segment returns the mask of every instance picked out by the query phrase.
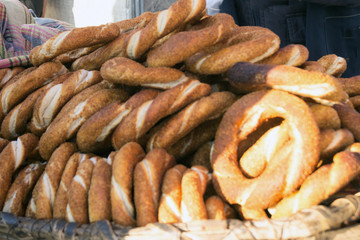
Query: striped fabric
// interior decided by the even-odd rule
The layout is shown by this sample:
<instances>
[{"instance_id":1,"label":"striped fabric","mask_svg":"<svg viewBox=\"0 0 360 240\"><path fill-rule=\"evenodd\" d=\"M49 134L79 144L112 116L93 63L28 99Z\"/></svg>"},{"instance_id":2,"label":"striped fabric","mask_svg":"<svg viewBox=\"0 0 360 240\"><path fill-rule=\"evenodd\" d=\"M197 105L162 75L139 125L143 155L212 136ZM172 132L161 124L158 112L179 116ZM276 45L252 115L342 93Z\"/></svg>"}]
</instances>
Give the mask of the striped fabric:
<instances>
[{"instance_id":1,"label":"striped fabric","mask_svg":"<svg viewBox=\"0 0 360 240\"><path fill-rule=\"evenodd\" d=\"M42 18L34 18L27 7L17 0L0 0L0 29L1 33L0 42L0 69L3 68L19 66L29 66L30 62L28 56L32 48L40 45L48 39L60 32L66 30L70 30L73 28L68 24L57 20Z\"/></svg>"}]
</instances>

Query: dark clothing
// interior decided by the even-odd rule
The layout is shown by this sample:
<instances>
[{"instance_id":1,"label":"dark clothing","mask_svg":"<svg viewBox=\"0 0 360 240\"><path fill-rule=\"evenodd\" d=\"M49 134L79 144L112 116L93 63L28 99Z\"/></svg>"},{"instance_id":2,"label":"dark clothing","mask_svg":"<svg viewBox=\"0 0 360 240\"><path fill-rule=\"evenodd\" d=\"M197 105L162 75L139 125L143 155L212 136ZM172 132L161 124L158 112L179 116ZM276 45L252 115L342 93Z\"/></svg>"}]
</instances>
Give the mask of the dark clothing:
<instances>
[{"instance_id":1,"label":"dark clothing","mask_svg":"<svg viewBox=\"0 0 360 240\"><path fill-rule=\"evenodd\" d=\"M44 1L42 0L20 0L27 8L32 10L35 14L36 16L34 17L41 17L42 15Z\"/></svg>"},{"instance_id":2,"label":"dark clothing","mask_svg":"<svg viewBox=\"0 0 360 240\"><path fill-rule=\"evenodd\" d=\"M261 26L269 28L281 38L281 47L291 43L297 43L305 45L309 50L310 55L308 60L316 60L327 54L335 54L346 59L349 66L343 76L348 77L356 75L360 75L360 0L309 0L305 1L297 0L224 0L219 11L228 13L232 15L238 25L245 26Z\"/></svg>"}]
</instances>

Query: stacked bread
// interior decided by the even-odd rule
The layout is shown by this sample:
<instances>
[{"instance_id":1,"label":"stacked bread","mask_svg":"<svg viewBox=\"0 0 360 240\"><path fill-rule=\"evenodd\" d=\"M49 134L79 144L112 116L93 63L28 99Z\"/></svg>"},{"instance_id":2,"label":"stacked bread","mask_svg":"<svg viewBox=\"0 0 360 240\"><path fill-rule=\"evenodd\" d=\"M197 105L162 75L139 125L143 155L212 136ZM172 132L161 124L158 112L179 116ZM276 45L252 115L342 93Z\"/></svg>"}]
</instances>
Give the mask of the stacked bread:
<instances>
[{"instance_id":1,"label":"stacked bread","mask_svg":"<svg viewBox=\"0 0 360 240\"><path fill-rule=\"evenodd\" d=\"M346 60L333 54L314 61L308 61L308 51L305 46L294 44L280 48L280 38L268 29L260 27L237 26L230 15L220 14L209 16L205 13L205 0L179 0L167 9L156 13L145 13L136 18L99 26L78 28L60 33L31 51L32 68L1 69L0 111L1 129L0 180L0 208L15 215L41 219L61 218L72 222L87 223L105 219L126 226L141 226L155 222L170 223L209 219L243 218L252 219L287 217L299 210L319 204L341 190L360 174L360 134L357 125L360 120L359 77L340 78L346 68Z\"/></svg>"}]
</instances>

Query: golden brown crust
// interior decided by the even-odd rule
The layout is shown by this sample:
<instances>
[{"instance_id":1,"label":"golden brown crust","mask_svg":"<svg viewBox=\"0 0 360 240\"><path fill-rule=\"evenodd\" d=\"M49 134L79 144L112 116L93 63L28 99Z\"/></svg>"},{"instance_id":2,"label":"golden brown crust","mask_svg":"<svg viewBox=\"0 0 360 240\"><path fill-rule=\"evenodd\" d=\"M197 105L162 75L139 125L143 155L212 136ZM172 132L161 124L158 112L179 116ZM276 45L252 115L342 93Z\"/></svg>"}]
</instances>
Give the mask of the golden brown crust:
<instances>
[{"instance_id":1,"label":"golden brown crust","mask_svg":"<svg viewBox=\"0 0 360 240\"><path fill-rule=\"evenodd\" d=\"M227 72L227 76L231 85L238 91L243 92L249 92L269 88L287 91L294 94L305 97L309 97L315 100L327 100L333 102L340 102L345 100L344 96L344 92L341 85L336 78L324 73L312 71L308 71L295 67L283 65L261 64L254 64L245 62L241 62L236 64Z\"/></svg>"},{"instance_id":2,"label":"golden brown crust","mask_svg":"<svg viewBox=\"0 0 360 240\"><path fill-rule=\"evenodd\" d=\"M102 109L93 115L87 120L84 123L80 128L77 134L76 139L78 145L80 150L84 152L91 152L95 153L107 151L111 146L111 138L112 134L115 129L126 116L128 116L133 109L136 108L145 102L154 98L161 92L154 89L144 89L133 95L124 103L120 101L115 102Z\"/></svg>"},{"instance_id":3,"label":"golden brown crust","mask_svg":"<svg viewBox=\"0 0 360 240\"><path fill-rule=\"evenodd\" d=\"M16 216L24 216L25 208L27 204L27 200L36 182L43 171L46 165L39 163L41 162L35 162L37 163L32 163L25 167L19 172L11 186L7 194L3 209L1 210L4 212L8 212L13 214Z\"/></svg>"},{"instance_id":4,"label":"golden brown crust","mask_svg":"<svg viewBox=\"0 0 360 240\"><path fill-rule=\"evenodd\" d=\"M153 134L147 143L147 149L149 150L154 149L158 147L166 149L174 144L179 140L190 132L196 127L207 120L214 119L221 117L226 110L235 102L236 96L230 92L214 92L208 96L200 98L200 99L190 104L183 109L172 117L160 130Z\"/></svg>"},{"instance_id":5,"label":"golden brown crust","mask_svg":"<svg viewBox=\"0 0 360 240\"><path fill-rule=\"evenodd\" d=\"M227 39L213 46L206 50L197 53L186 60L186 67L190 72L204 74L218 74L227 72L235 63L242 61L257 62L275 53L279 48L280 44L280 40L278 36L270 30L266 28L255 26L246 26L244 27L236 27Z\"/></svg>"},{"instance_id":6,"label":"golden brown crust","mask_svg":"<svg viewBox=\"0 0 360 240\"><path fill-rule=\"evenodd\" d=\"M21 102L28 94L44 85L50 81L52 81L54 78L67 72L67 69L61 63L57 62L49 62L38 67L29 73L23 76L18 80L8 84L1 89L0 96L1 103L0 106L0 120L2 121L4 116L17 104Z\"/></svg>"},{"instance_id":7,"label":"golden brown crust","mask_svg":"<svg viewBox=\"0 0 360 240\"><path fill-rule=\"evenodd\" d=\"M340 118L342 127L347 129L351 131L356 141L360 141L360 129L358 128L360 121L360 113L358 112L354 109L345 104L335 104L333 107L337 112Z\"/></svg>"},{"instance_id":8,"label":"golden brown crust","mask_svg":"<svg viewBox=\"0 0 360 240\"><path fill-rule=\"evenodd\" d=\"M62 175L64 171L66 165L71 156L76 150L76 145L73 143L67 142L60 145L54 152L51 156L47 164L44 172L39 179L35 186L33 190L32 196L34 203L33 203L35 207L33 207L35 214L34 218L43 219L51 219L53 216L53 210L56 194L59 187Z\"/></svg>"},{"instance_id":9,"label":"golden brown crust","mask_svg":"<svg viewBox=\"0 0 360 240\"><path fill-rule=\"evenodd\" d=\"M72 51L64 53L54 58L54 61L58 61L64 64L69 63L70 63L83 56L91 53L105 44L101 43L88 47L87 47L76 49ZM73 68L72 70L74 70Z\"/></svg>"},{"instance_id":10,"label":"golden brown crust","mask_svg":"<svg viewBox=\"0 0 360 240\"><path fill-rule=\"evenodd\" d=\"M149 12L145 12L140 15L134 18L118 21L114 23L119 29L120 31L120 33L126 32L130 30L138 29L143 27L155 16L156 16L157 13Z\"/></svg>"},{"instance_id":11,"label":"golden brown crust","mask_svg":"<svg viewBox=\"0 0 360 240\"><path fill-rule=\"evenodd\" d=\"M349 96L353 96L358 95L360 94L360 75L359 75L348 78L338 78L338 80L341 84L344 90Z\"/></svg>"},{"instance_id":12,"label":"golden brown crust","mask_svg":"<svg viewBox=\"0 0 360 240\"><path fill-rule=\"evenodd\" d=\"M103 89L97 91L88 97L86 100L79 103L71 110L69 111L67 115L61 116L57 115L57 116L47 129L40 139L39 146L39 151L41 156L45 159L49 159L54 149L62 143L71 138L75 135L82 124L91 116L98 111L104 107L117 100L126 100L128 96L128 93L122 89Z\"/></svg>"},{"instance_id":13,"label":"golden brown crust","mask_svg":"<svg viewBox=\"0 0 360 240\"><path fill-rule=\"evenodd\" d=\"M112 172L113 172L111 184L111 204L112 218L114 222L123 226L136 226L134 203L133 202L133 193L134 171L136 164L140 161L145 157L145 153L141 146L134 142L129 142L116 152L113 153L112 158L113 159Z\"/></svg>"},{"instance_id":14,"label":"golden brown crust","mask_svg":"<svg viewBox=\"0 0 360 240\"><path fill-rule=\"evenodd\" d=\"M325 69L319 62L315 61L307 61L301 65L300 68L301 68L308 71L314 71L321 72L325 73Z\"/></svg>"},{"instance_id":15,"label":"golden brown crust","mask_svg":"<svg viewBox=\"0 0 360 240\"><path fill-rule=\"evenodd\" d=\"M161 185L163 177L167 169L171 168L175 163L175 159L170 155L164 149L158 148L153 150L146 154L145 158L136 165L134 172L134 200L136 211L136 218L137 226L144 226L149 223L153 223L158 221L158 208L160 199L161 189Z\"/></svg>"},{"instance_id":16,"label":"golden brown crust","mask_svg":"<svg viewBox=\"0 0 360 240\"><path fill-rule=\"evenodd\" d=\"M213 195L206 199L205 203L207 212L208 219L221 220L230 219L235 217L235 211L225 202L218 196L217 195Z\"/></svg>"},{"instance_id":17,"label":"golden brown crust","mask_svg":"<svg viewBox=\"0 0 360 240\"><path fill-rule=\"evenodd\" d=\"M314 104L309 107L312 112L316 122L317 122L319 128L322 129L332 128L333 129L339 129L341 126L341 122L339 116L334 108L325 105L319 104Z\"/></svg>"},{"instance_id":18,"label":"golden brown crust","mask_svg":"<svg viewBox=\"0 0 360 240\"><path fill-rule=\"evenodd\" d=\"M10 68L6 68L0 69L0 89L15 76L24 71L24 68L22 67L14 67Z\"/></svg>"},{"instance_id":19,"label":"golden brown crust","mask_svg":"<svg viewBox=\"0 0 360 240\"><path fill-rule=\"evenodd\" d=\"M330 129L324 129L320 131L320 140L321 138L320 145L320 156L322 160L328 160L328 159L333 157L336 153L341 151L343 150L354 142L354 137L352 133L347 129L343 128L344 129L336 129L338 130Z\"/></svg>"},{"instance_id":20,"label":"golden brown crust","mask_svg":"<svg viewBox=\"0 0 360 240\"><path fill-rule=\"evenodd\" d=\"M280 49L272 55L256 63L267 64L273 64L280 65L282 64L292 66L299 66L305 63L307 60L309 56L309 52L307 48L304 45L300 44L288 44Z\"/></svg>"},{"instance_id":21,"label":"golden brown crust","mask_svg":"<svg viewBox=\"0 0 360 240\"><path fill-rule=\"evenodd\" d=\"M285 196L296 190L306 178L315 168L319 160L319 130L309 108L303 100L291 94L282 91L274 90L268 91L259 91L248 94L236 101L227 111L224 115L217 132L212 153L213 179L213 183L216 190L219 195L224 197L231 204L239 204L246 208L263 210L271 206ZM268 119L277 117L284 118L283 122L289 127L288 136L291 139L286 148L278 153L275 158L271 159L263 173L259 177L248 179L237 165L238 154L237 153L237 147L240 142L246 140L247 136ZM241 189L241 191L233 191L234 188ZM265 184L272 181L271 185ZM272 178L275 174L278 178ZM295 173L292 169L296 169Z\"/></svg>"},{"instance_id":22,"label":"golden brown crust","mask_svg":"<svg viewBox=\"0 0 360 240\"><path fill-rule=\"evenodd\" d=\"M157 123L162 119L174 113L197 99L210 94L211 90L210 85L202 83L197 80L192 80L169 89L161 93L155 98L144 103L132 111L116 128L112 136L112 144L115 149L118 149L127 142L132 141L137 141Z\"/></svg>"},{"instance_id":23,"label":"golden brown crust","mask_svg":"<svg viewBox=\"0 0 360 240\"><path fill-rule=\"evenodd\" d=\"M2 209L7 192L11 184L12 176L15 171L26 159L33 151L37 147L38 143L38 138L32 134L28 133L19 137L15 140L7 144L7 145L0 154L0 190L1 188L0 195L0 209Z\"/></svg>"},{"instance_id":24,"label":"golden brown crust","mask_svg":"<svg viewBox=\"0 0 360 240\"><path fill-rule=\"evenodd\" d=\"M96 163L93 169L88 195L88 205L89 223L94 222L102 220L106 220L111 221L111 203L110 196L111 184L111 180L112 172L110 159L99 158Z\"/></svg>"},{"instance_id":25,"label":"golden brown crust","mask_svg":"<svg viewBox=\"0 0 360 240\"><path fill-rule=\"evenodd\" d=\"M80 28L75 28L69 31L63 31L49 39L41 45L38 46L32 49L29 56L30 57L30 61L33 65L37 66L50 60L64 53L80 48L87 47L101 43L107 42L113 39L119 35L119 31L118 27L114 24L106 24L98 26L91 26Z\"/></svg>"},{"instance_id":26,"label":"golden brown crust","mask_svg":"<svg viewBox=\"0 0 360 240\"><path fill-rule=\"evenodd\" d=\"M331 75L335 77L339 77L344 73L347 68L347 64L345 59L341 57L334 54L330 54L323 56L316 61L321 64L325 69L325 73Z\"/></svg>"},{"instance_id":27,"label":"golden brown crust","mask_svg":"<svg viewBox=\"0 0 360 240\"><path fill-rule=\"evenodd\" d=\"M205 48L208 48L221 41L229 35L235 25L235 23L231 15L224 13L220 13L213 16L208 17L202 20L197 24L188 30L177 33L172 36L165 42L159 46L150 50L147 55L147 59L146 60L149 67L171 67L183 61Z\"/></svg>"}]
</instances>

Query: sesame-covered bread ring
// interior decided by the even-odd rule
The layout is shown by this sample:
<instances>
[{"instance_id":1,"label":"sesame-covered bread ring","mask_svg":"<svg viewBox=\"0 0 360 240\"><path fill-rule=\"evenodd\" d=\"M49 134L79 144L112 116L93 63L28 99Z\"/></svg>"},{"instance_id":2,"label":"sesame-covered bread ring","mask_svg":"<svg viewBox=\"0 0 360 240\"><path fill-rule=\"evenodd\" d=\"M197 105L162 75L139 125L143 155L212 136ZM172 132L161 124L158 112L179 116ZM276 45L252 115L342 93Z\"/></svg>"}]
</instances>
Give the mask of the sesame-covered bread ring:
<instances>
[{"instance_id":1,"label":"sesame-covered bread ring","mask_svg":"<svg viewBox=\"0 0 360 240\"><path fill-rule=\"evenodd\" d=\"M79 48L87 47L101 43L104 43L110 41L115 38L119 35L119 29L116 25L112 23L113 24L107 24L96 26L91 26L79 28L75 28L71 30L61 32L54 36L50 38L42 44L32 49L29 56L31 62L35 67L50 60L64 53L72 51Z\"/></svg>"},{"instance_id":2,"label":"sesame-covered bread ring","mask_svg":"<svg viewBox=\"0 0 360 240\"><path fill-rule=\"evenodd\" d=\"M76 141L78 146L81 151L86 152L90 152L94 153L105 152L111 148L111 137L113 132L123 119L131 113L131 111L147 101L155 98L160 92L160 91L153 89L143 89L130 97L126 102L118 101L114 102L96 113L89 118L84 123L80 128L76 136Z\"/></svg>"},{"instance_id":3,"label":"sesame-covered bread ring","mask_svg":"<svg viewBox=\"0 0 360 240\"><path fill-rule=\"evenodd\" d=\"M146 133L158 122L162 119L178 111L194 101L211 93L211 88L208 84L202 83L197 80L190 80L160 93L153 100L149 100L133 110L116 128L112 136L112 144L115 149L118 149L126 143L132 141L138 141Z\"/></svg>"},{"instance_id":4,"label":"sesame-covered bread ring","mask_svg":"<svg viewBox=\"0 0 360 240\"><path fill-rule=\"evenodd\" d=\"M207 211L208 219L221 220L235 218L235 211L225 202L218 196L217 195L213 195L206 199L205 203Z\"/></svg>"},{"instance_id":5,"label":"sesame-covered bread ring","mask_svg":"<svg viewBox=\"0 0 360 240\"><path fill-rule=\"evenodd\" d=\"M352 77L346 78L338 78L338 80L341 84L342 85L344 90L349 96L353 96L360 95L360 75L357 75Z\"/></svg>"},{"instance_id":6,"label":"sesame-covered bread ring","mask_svg":"<svg viewBox=\"0 0 360 240\"><path fill-rule=\"evenodd\" d=\"M247 208L252 209L264 210L271 206L284 197L295 191L315 168L319 160L319 130L310 110L306 103L299 98L293 95L282 91L274 90L264 91L257 91L246 95L239 99L227 110L222 119L216 135L211 156L213 170L213 182L215 189L219 195L224 197L231 204L238 204ZM252 133L259 125L271 118L282 118L287 127L287 131L289 140L286 145L285 151L281 151L273 158L268 162L266 167L259 177L252 178L247 178L238 166L238 160L237 147L239 143L246 140L248 135ZM237 188L237 192L232 190Z\"/></svg>"},{"instance_id":7,"label":"sesame-covered bread ring","mask_svg":"<svg viewBox=\"0 0 360 240\"><path fill-rule=\"evenodd\" d=\"M187 31L183 31L175 34L172 36L165 42L159 46L149 51L146 61L149 67L171 67L184 61L196 53L206 48L210 47L226 38L230 33L235 25L232 16L224 13L220 13L213 16L206 17Z\"/></svg>"},{"instance_id":8,"label":"sesame-covered bread ring","mask_svg":"<svg viewBox=\"0 0 360 240\"><path fill-rule=\"evenodd\" d=\"M30 131L40 136L46 129L50 124L62 107L75 95L80 92L84 89L92 85L99 83L102 79L99 71L94 71L80 70L75 72L74 72L63 82L55 85L47 89L37 100L34 106L33 115L30 126Z\"/></svg>"},{"instance_id":9,"label":"sesame-covered bread ring","mask_svg":"<svg viewBox=\"0 0 360 240\"><path fill-rule=\"evenodd\" d=\"M151 20L144 28L133 32L128 38L125 44L126 48L127 57L134 59L138 59L143 56L144 53L159 39L163 37L169 33L173 31L180 25L190 21L195 18L198 18L199 15L203 15L203 11L205 10L206 6L206 0L178 0L172 4L169 8L159 12Z\"/></svg>"},{"instance_id":10,"label":"sesame-covered bread ring","mask_svg":"<svg viewBox=\"0 0 360 240\"><path fill-rule=\"evenodd\" d=\"M325 69L323 65L316 61L307 61L301 65L300 68L301 68L308 71L316 71L325 73Z\"/></svg>"},{"instance_id":11,"label":"sesame-covered bread ring","mask_svg":"<svg viewBox=\"0 0 360 240\"><path fill-rule=\"evenodd\" d=\"M304 97L309 97L317 101L325 100L332 102L340 102L345 100L343 88L336 78L324 73L304 70L296 67L284 65L262 64L255 64L247 62L238 62L227 73L227 77L230 84L236 91L247 92L269 88L286 91Z\"/></svg>"},{"instance_id":12,"label":"sesame-covered bread ring","mask_svg":"<svg viewBox=\"0 0 360 240\"><path fill-rule=\"evenodd\" d=\"M58 190L62 175L66 165L71 156L76 150L76 144L67 142L61 145L54 151L46 165L45 169L43 173L36 184L33 190L32 197L35 205L33 209L35 213L35 218L42 219L52 219L53 208L57 191Z\"/></svg>"},{"instance_id":13,"label":"sesame-covered bread ring","mask_svg":"<svg viewBox=\"0 0 360 240\"><path fill-rule=\"evenodd\" d=\"M292 66L299 66L306 62L309 56L309 52L307 48L304 45L300 44L290 44L281 48L276 52L272 55L256 63L267 64L275 64L279 65L282 64Z\"/></svg>"},{"instance_id":14,"label":"sesame-covered bread ring","mask_svg":"<svg viewBox=\"0 0 360 240\"><path fill-rule=\"evenodd\" d=\"M77 103L73 109L68 112L68 114L61 116L60 112L54 120L49 126L45 132L41 137L39 143L39 151L41 156L45 159L49 159L52 153L60 144L73 137L76 133L82 124L91 116L98 111L104 107L117 100L126 100L128 96L128 93L122 89L118 88L119 89L102 89L97 91L91 95L85 100Z\"/></svg>"},{"instance_id":15,"label":"sesame-covered bread ring","mask_svg":"<svg viewBox=\"0 0 360 240\"><path fill-rule=\"evenodd\" d=\"M236 99L236 95L230 92L224 92L215 92L194 102L190 104L170 118L170 120L156 132L151 136L147 143L147 150L149 151L158 147L167 149L174 144L183 137L190 133L191 131L202 123L206 121L211 119L215 119L222 116L227 109Z\"/></svg>"},{"instance_id":16,"label":"sesame-covered bread ring","mask_svg":"<svg viewBox=\"0 0 360 240\"><path fill-rule=\"evenodd\" d=\"M280 40L278 36L270 30L266 28L255 26L246 26L242 27L236 27L228 37L223 41L203 51L197 53L190 57L186 61L186 68L193 73L208 74L217 74L224 73L236 63L242 61L257 62L275 53L279 48L280 44Z\"/></svg>"},{"instance_id":17,"label":"sesame-covered bread ring","mask_svg":"<svg viewBox=\"0 0 360 240\"><path fill-rule=\"evenodd\" d=\"M174 68L164 67L149 68L133 60L123 57L116 57L105 62L102 66L100 70L101 74L104 79L117 84L123 84L133 86L138 86L151 87L163 89L167 89L187 81L189 80L182 71Z\"/></svg>"},{"instance_id":18,"label":"sesame-covered bread ring","mask_svg":"<svg viewBox=\"0 0 360 240\"><path fill-rule=\"evenodd\" d=\"M332 107L320 104L312 104L311 106L310 104L310 109L312 112L316 122L317 122L319 128L322 129L332 128L333 129L339 129L341 126L341 122L336 110Z\"/></svg>"},{"instance_id":19,"label":"sesame-covered bread ring","mask_svg":"<svg viewBox=\"0 0 360 240\"><path fill-rule=\"evenodd\" d=\"M347 68L347 64L346 60L342 57L338 56L334 54L330 54L323 56L316 61L321 64L325 69L325 73L331 75L335 77L339 77L345 72Z\"/></svg>"},{"instance_id":20,"label":"sesame-covered bread ring","mask_svg":"<svg viewBox=\"0 0 360 240\"><path fill-rule=\"evenodd\" d=\"M0 195L0 209L2 209L5 199L8 190L11 184L13 174L26 159L33 151L38 145L38 138L34 135L30 133L27 133L8 143L6 147L2 151L0 154L0 190L1 188Z\"/></svg>"},{"instance_id":21,"label":"sesame-covered bread ring","mask_svg":"<svg viewBox=\"0 0 360 240\"><path fill-rule=\"evenodd\" d=\"M347 147L354 143L354 137L352 133L347 129L345 128L341 128L343 129L322 129L320 132L320 140L321 138L320 145L320 156L322 160L328 160L328 159L333 157L336 153L343 150Z\"/></svg>"},{"instance_id":22,"label":"sesame-covered bread ring","mask_svg":"<svg viewBox=\"0 0 360 240\"><path fill-rule=\"evenodd\" d=\"M145 157L145 153L141 146L134 142L130 142L126 144L116 152L114 152L108 157L112 158L113 163L112 168L111 191L111 205L112 219L114 222L123 226L136 226L136 220L133 196L134 176L134 171L136 164L140 161Z\"/></svg>"},{"instance_id":23,"label":"sesame-covered bread ring","mask_svg":"<svg viewBox=\"0 0 360 240\"><path fill-rule=\"evenodd\" d=\"M345 104L336 104L332 107L336 110L341 121L341 127L346 128L351 131L356 141L360 141L360 128L358 127L360 123L360 113L354 109Z\"/></svg>"},{"instance_id":24,"label":"sesame-covered bread ring","mask_svg":"<svg viewBox=\"0 0 360 240\"><path fill-rule=\"evenodd\" d=\"M153 223L158 222L158 209L160 200L161 192L161 184L163 180L163 176L168 169L175 165L175 159L170 155L164 149L158 148L147 153L144 159L139 162L136 166L134 172L134 199L136 211L136 218L137 226L144 226L149 223Z\"/></svg>"},{"instance_id":25,"label":"sesame-covered bread ring","mask_svg":"<svg viewBox=\"0 0 360 240\"><path fill-rule=\"evenodd\" d=\"M15 76L25 70L24 69L23 67L14 67L12 68L6 68L0 69L0 89Z\"/></svg>"}]
</instances>

